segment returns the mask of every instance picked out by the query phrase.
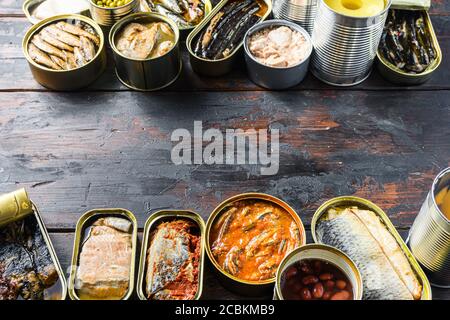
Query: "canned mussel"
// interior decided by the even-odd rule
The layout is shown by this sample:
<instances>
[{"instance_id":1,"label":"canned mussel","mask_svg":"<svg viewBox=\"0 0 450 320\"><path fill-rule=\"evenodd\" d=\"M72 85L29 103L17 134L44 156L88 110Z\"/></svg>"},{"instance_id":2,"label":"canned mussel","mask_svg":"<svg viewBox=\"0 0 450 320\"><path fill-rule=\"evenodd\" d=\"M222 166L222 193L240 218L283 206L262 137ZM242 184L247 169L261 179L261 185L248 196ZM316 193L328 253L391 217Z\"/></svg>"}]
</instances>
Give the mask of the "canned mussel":
<instances>
[{"instance_id":1,"label":"canned mussel","mask_svg":"<svg viewBox=\"0 0 450 320\"><path fill-rule=\"evenodd\" d=\"M29 198L25 190L21 189L14 192L0 196L0 300L65 300L67 289L66 281L49 236L36 206Z\"/></svg>"},{"instance_id":2,"label":"canned mussel","mask_svg":"<svg viewBox=\"0 0 450 320\"><path fill-rule=\"evenodd\" d=\"M253 296L262 295L273 290L277 268L286 254L295 248L305 244L305 231L301 220L292 208L280 199L266 194L254 193L247 193L232 197L220 204L211 214L206 224L206 250L209 258L217 273L222 284L229 289L243 295Z\"/></svg>"},{"instance_id":3,"label":"canned mussel","mask_svg":"<svg viewBox=\"0 0 450 320\"><path fill-rule=\"evenodd\" d=\"M315 242L335 247L345 253L356 265L360 271L363 282L363 300L369 300L431 300L431 291L429 282L423 271L394 227L385 213L377 206L369 201L356 197L349 196L331 199L320 206L314 215L312 222L312 235Z\"/></svg>"},{"instance_id":4,"label":"canned mussel","mask_svg":"<svg viewBox=\"0 0 450 320\"><path fill-rule=\"evenodd\" d=\"M191 211L179 210L166 210L157 212L150 216L145 225L141 253L137 287L138 296L142 300L197 300L201 298L203 283L204 248L205 230L205 223L199 215Z\"/></svg>"},{"instance_id":5,"label":"canned mussel","mask_svg":"<svg viewBox=\"0 0 450 320\"><path fill-rule=\"evenodd\" d=\"M277 271L274 299L289 300L361 300L362 296L362 281L360 273L353 261L341 251L335 248L326 245L316 244L309 244L296 249L292 251L284 258Z\"/></svg>"},{"instance_id":6,"label":"canned mussel","mask_svg":"<svg viewBox=\"0 0 450 320\"><path fill-rule=\"evenodd\" d=\"M390 9L379 47L377 52L378 62L377 67L380 73L389 81L400 84L410 84L408 85L420 84L428 80L433 72L439 67L442 59L442 53L427 10L410 10Z\"/></svg>"},{"instance_id":7,"label":"canned mussel","mask_svg":"<svg viewBox=\"0 0 450 320\"><path fill-rule=\"evenodd\" d=\"M181 72L182 67L179 49L179 29L174 21L160 14L144 12L130 15L117 22L112 28L109 35L109 42L113 52L115 63L117 76L122 83L133 90L148 91L159 90L173 83L178 77Z\"/></svg>"},{"instance_id":8,"label":"canned mussel","mask_svg":"<svg viewBox=\"0 0 450 320\"><path fill-rule=\"evenodd\" d=\"M104 38L101 29L93 20L81 15L72 14L55 16L44 20L36 24L27 31L22 44L24 54L29 64L32 73L37 82L50 89L63 91L74 90L87 86L99 77L106 67L106 53L104 47Z\"/></svg>"},{"instance_id":9,"label":"canned mussel","mask_svg":"<svg viewBox=\"0 0 450 320\"><path fill-rule=\"evenodd\" d=\"M197 73L208 76L219 76L225 74L231 70L233 63L237 56L239 50L242 46L245 33L254 25L261 21L265 20L272 10L272 3L268 0L222 0L211 12L189 35L186 41L186 45L190 55L190 61L192 69Z\"/></svg>"},{"instance_id":10,"label":"canned mussel","mask_svg":"<svg viewBox=\"0 0 450 320\"><path fill-rule=\"evenodd\" d=\"M137 224L136 219L130 211L113 207L112 209L95 209L87 212L78 219L76 228L69 283L69 295L72 300L128 300L133 293L134 285L135 262L137 247Z\"/></svg>"}]
</instances>

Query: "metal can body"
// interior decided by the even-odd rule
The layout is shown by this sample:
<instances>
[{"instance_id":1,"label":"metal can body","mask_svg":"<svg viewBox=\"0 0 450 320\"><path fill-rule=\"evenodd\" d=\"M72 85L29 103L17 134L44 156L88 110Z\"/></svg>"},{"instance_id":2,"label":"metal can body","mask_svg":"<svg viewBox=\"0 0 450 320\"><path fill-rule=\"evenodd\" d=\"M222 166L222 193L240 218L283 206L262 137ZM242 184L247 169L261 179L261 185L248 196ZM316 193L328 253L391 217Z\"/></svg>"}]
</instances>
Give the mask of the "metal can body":
<instances>
[{"instance_id":1,"label":"metal can body","mask_svg":"<svg viewBox=\"0 0 450 320\"><path fill-rule=\"evenodd\" d=\"M33 212L33 210L31 202L24 188L0 196L0 227L9 223L20 219Z\"/></svg>"},{"instance_id":2,"label":"metal can body","mask_svg":"<svg viewBox=\"0 0 450 320\"><path fill-rule=\"evenodd\" d=\"M87 86L96 80L103 72L106 66L107 57L104 45L104 37L100 26L91 19L81 15L72 14L68 15L61 15L52 17L41 21L30 28L27 32L23 40L22 46L23 52L27 60L32 73L37 82L47 88L59 91L67 91L76 90ZM100 44L93 59L81 67L70 70L54 70L41 66L32 60L28 52L28 45L34 35L38 33L43 28L48 25L56 22L67 20L76 20L84 22L93 28L100 39Z\"/></svg>"},{"instance_id":3,"label":"metal can body","mask_svg":"<svg viewBox=\"0 0 450 320\"><path fill-rule=\"evenodd\" d=\"M318 12L315 20L312 40L314 47L311 63L311 71L318 78L324 82L332 85L345 86L355 85L365 80L370 74L373 62L377 52L379 42L381 37L391 0L385 0L385 9L376 16L368 17L352 17L343 15L334 11L326 4L324 0L319 0L318 8Z\"/></svg>"},{"instance_id":4,"label":"metal can body","mask_svg":"<svg viewBox=\"0 0 450 320\"><path fill-rule=\"evenodd\" d=\"M435 195L442 187L450 184L450 168L447 168L438 175L434 181L432 187L415 220L409 235L409 245L412 252L424 268L432 284L439 287L450 288L450 222L442 213L436 203L435 199Z\"/></svg>"},{"instance_id":5,"label":"metal can body","mask_svg":"<svg viewBox=\"0 0 450 320\"><path fill-rule=\"evenodd\" d=\"M43 3L48 0L25 0L22 6L23 11L30 23L35 24L43 20L45 18L37 17L35 14L37 8ZM70 1L70 3L64 3L66 10L59 11L57 14L78 14L86 16L90 15L88 0L77 0L77 5L74 7L72 3L74 1ZM86 1L86 3L83 2Z\"/></svg>"},{"instance_id":6,"label":"metal can body","mask_svg":"<svg viewBox=\"0 0 450 320\"><path fill-rule=\"evenodd\" d=\"M268 89L277 90L286 89L294 86L300 83L304 79L307 74L312 47L310 36L303 28L292 22L280 20L269 20L256 25L249 29L244 38L244 45L245 57L248 73L251 80L258 85ZM307 57L297 65L285 68L278 68L265 65L256 60L253 56L248 47L249 37L256 32L271 26L287 26L303 35L306 40L306 44L310 47Z\"/></svg>"},{"instance_id":7,"label":"metal can body","mask_svg":"<svg viewBox=\"0 0 450 320\"><path fill-rule=\"evenodd\" d=\"M202 294L203 284L204 264L205 256L204 258L205 238L205 224L202 218L195 212L184 210L163 210L153 213L147 220L144 227L144 231L142 243L137 284L137 294L140 300L149 300L145 292L145 282L147 270L147 256L148 250L151 244L150 238L152 233L158 224L163 222L172 221L176 219L186 219L195 222L198 226L201 238L201 242L200 257L198 267L199 268L198 275L198 289L194 299L199 300Z\"/></svg>"},{"instance_id":8,"label":"metal can body","mask_svg":"<svg viewBox=\"0 0 450 320\"><path fill-rule=\"evenodd\" d=\"M104 27L110 27L123 18L128 15L138 11L139 7L139 0L132 0L128 3L122 6L118 7L110 8L99 6L92 1L94 0L88 0L90 3L90 10L92 18L100 25Z\"/></svg>"},{"instance_id":9,"label":"metal can body","mask_svg":"<svg viewBox=\"0 0 450 320\"><path fill-rule=\"evenodd\" d=\"M152 91L161 89L173 83L178 77L181 72L182 66L179 49L179 30L174 21L160 14L144 12L146 13L135 13L124 18L115 24L111 29L109 36L109 43L112 49L115 62L116 72L118 78L123 84L132 89L140 91ZM132 22L144 21L149 22L165 22L171 27L175 35L175 44L167 53L159 57L139 60L128 58L118 51L115 42L116 35L128 24Z\"/></svg>"},{"instance_id":10,"label":"metal can body","mask_svg":"<svg viewBox=\"0 0 450 320\"><path fill-rule=\"evenodd\" d=\"M276 19L282 19L296 23L302 27L311 35L313 30L314 25L314 21L316 17L318 4L318 0L273 0L273 14Z\"/></svg>"}]
</instances>

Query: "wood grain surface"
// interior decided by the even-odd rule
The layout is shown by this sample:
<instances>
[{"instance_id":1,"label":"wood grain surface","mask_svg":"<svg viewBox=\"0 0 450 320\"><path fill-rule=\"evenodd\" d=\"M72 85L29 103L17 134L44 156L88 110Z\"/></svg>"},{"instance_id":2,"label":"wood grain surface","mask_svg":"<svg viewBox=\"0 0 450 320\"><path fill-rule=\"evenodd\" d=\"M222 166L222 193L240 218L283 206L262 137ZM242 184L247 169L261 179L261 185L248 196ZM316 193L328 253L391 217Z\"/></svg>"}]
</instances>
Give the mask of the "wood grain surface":
<instances>
[{"instance_id":1,"label":"wood grain surface","mask_svg":"<svg viewBox=\"0 0 450 320\"><path fill-rule=\"evenodd\" d=\"M394 224L405 237L429 190L436 173L450 165L450 61L447 57L450 52L450 3L444 0L434 1L430 13L444 56L443 62L430 81L421 86L409 87L394 85L386 81L374 70L368 80L357 86L349 88L336 88L321 83L311 75L299 86L283 92L264 91L248 80L242 58L230 74L219 78L200 77L192 72L183 46L183 72L178 82L161 92L147 93L133 92L121 85L114 75L114 65L110 56L106 72L93 84L81 92L67 93L50 92L34 81L21 50L22 38L30 25L21 11L22 0L0 0L0 177L0 194L25 186L31 197L40 209L64 268L69 267L75 224L82 213L92 208L107 207L125 207L137 216L140 230L150 214L160 209L190 209L199 213L206 220L215 206L228 197L243 192L265 192L281 198L293 206L309 231L311 216L321 203L332 197L343 195L355 195L370 199L386 211ZM174 165L169 157L172 148L171 133L179 127L193 131L193 121L203 121L204 128L230 129L235 128L278 129L280 133L280 170L276 176L261 176L257 165ZM229 292L218 283L212 271L207 269L203 298L244 298ZM450 299L450 290L433 289L434 298Z\"/></svg>"}]
</instances>

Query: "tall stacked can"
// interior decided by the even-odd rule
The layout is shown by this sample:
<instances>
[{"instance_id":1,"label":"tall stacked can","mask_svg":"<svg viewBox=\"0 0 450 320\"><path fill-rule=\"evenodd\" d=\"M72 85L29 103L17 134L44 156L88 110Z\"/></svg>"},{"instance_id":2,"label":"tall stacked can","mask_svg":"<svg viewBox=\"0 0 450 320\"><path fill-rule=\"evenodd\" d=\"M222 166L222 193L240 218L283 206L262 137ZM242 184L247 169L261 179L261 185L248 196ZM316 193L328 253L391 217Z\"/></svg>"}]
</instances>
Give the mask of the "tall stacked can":
<instances>
[{"instance_id":1,"label":"tall stacked can","mask_svg":"<svg viewBox=\"0 0 450 320\"><path fill-rule=\"evenodd\" d=\"M365 80L370 74L373 63L381 37L387 14L389 8L392 0L384 0L384 9L379 12L375 15L368 17L351 16L342 14L335 11L328 6L325 0L319 0L318 6L318 10L313 29L312 40L315 49L311 61L311 70L314 75L321 80L329 84L341 86L348 86L355 85Z\"/></svg>"},{"instance_id":2,"label":"tall stacked can","mask_svg":"<svg viewBox=\"0 0 450 320\"><path fill-rule=\"evenodd\" d=\"M316 16L317 10L317 5L319 0L273 0L273 7L272 11L275 18L290 21L300 25L311 35L313 30L314 22Z\"/></svg>"},{"instance_id":3,"label":"tall stacked can","mask_svg":"<svg viewBox=\"0 0 450 320\"><path fill-rule=\"evenodd\" d=\"M439 208L436 201L436 195L445 187L450 188L450 167L439 173L434 181L431 190L422 206L418 215L410 231L409 240L409 245L413 254L424 267L429 279L432 284L439 287L450 288L450 221Z\"/></svg>"}]
</instances>

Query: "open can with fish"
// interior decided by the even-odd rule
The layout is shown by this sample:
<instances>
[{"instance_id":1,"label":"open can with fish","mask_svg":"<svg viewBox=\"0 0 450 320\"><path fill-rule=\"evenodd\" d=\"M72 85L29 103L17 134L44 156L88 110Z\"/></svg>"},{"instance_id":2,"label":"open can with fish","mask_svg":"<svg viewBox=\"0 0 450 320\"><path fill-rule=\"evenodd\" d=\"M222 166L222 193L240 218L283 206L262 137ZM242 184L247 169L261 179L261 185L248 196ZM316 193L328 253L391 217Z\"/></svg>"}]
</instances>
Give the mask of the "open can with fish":
<instances>
[{"instance_id":1,"label":"open can with fish","mask_svg":"<svg viewBox=\"0 0 450 320\"><path fill-rule=\"evenodd\" d=\"M232 68L233 63L236 59L243 43L245 33L254 25L266 19L272 11L272 2L269 0L221 0L210 13L188 36L186 40L186 45L189 53L191 66L194 71L200 74L208 76L219 76L228 73Z\"/></svg>"},{"instance_id":2,"label":"open can with fish","mask_svg":"<svg viewBox=\"0 0 450 320\"><path fill-rule=\"evenodd\" d=\"M102 73L106 66L106 52L104 46L104 38L100 27L91 19L80 15L72 14L55 16L41 21L30 28L23 39L22 48L33 75L37 82L46 87L53 90L66 91L79 89L88 85L97 79Z\"/></svg>"},{"instance_id":3,"label":"open can with fish","mask_svg":"<svg viewBox=\"0 0 450 320\"><path fill-rule=\"evenodd\" d=\"M210 215L206 225L206 251L210 261L215 269L221 283L227 288L242 295L253 296L259 296L269 293L273 288L276 276L276 271L283 258L292 250L306 243L306 236L303 224L296 212L285 202L273 196L261 193L245 193L229 198L217 206Z\"/></svg>"},{"instance_id":4,"label":"open can with fish","mask_svg":"<svg viewBox=\"0 0 450 320\"><path fill-rule=\"evenodd\" d=\"M99 4L98 1L94 0L88 0L90 3L90 10L92 18L100 25L106 29L107 29L123 18L139 10L139 0L122 0L121 5L117 6L111 6L103 5L101 0Z\"/></svg>"},{"instance_id":5,"label":"open can with fish","mask_svg":"<svg viewBox=\"0 0 450 320\"><path fill-rule=\"evenodd\" d=\"M326 245L318 244L309 244L292 250L282 261L277 271L275 288L274 293L274 300L280 300L299 299L306 300L361 300L363 288L361 275L358 269L352 260L343 252L335 248Z\"/></svg>"},{"instance_id":6,"label":"open can with fish","mask_svg":"<svg viewBox=\"0 0 450 320\"><path fill-rule=\"evenodd\" d=\"M82 215L78 221L76 226L69 282L69 295L72 300L126 300L130 298L134 289L135 262L137 249L137 222L135 217L129 210L118 208L91 210Z\"/></svg>"},{"instance_id":7,"label":"open can with fish","mask_svg":"<svg viewBox=\"0 0 450 320\"><path fill-rule=\"evenodd\" d=\"M147 220L144 229L137 285L137 295L142 300L197 300L201 297L203 285L205 237L205 224L202 218L195 212L184 210L164 210L153 213Z\"/></svg>"},{"instance_id":8,"label":"open can with fish","mask_svg":"<svg viewBox=\"0 0 450 320\"><path fill-rule=\"evenodd\" d=\"M424 268L432 284L437 287L450 288L450 168L447 168L438 174L433 183L431 189L418 214L410 231L409 238L409 245L414 255Z\"/></svg>"},{"instance_id":9,"label":"open can with fish","mask_svg":"<svg viewBox=\"0 0 450 320\"><path fill-rule=\"evenodd\" d=\"M116 68L116 75L123 84L132 89L140 91L152 91L159 90L175 82L182 70L182 66L179 48L179 30L175 22L167 17L160 14L144 12L130 15L117 22L111 29L109 36L109 42L112 49ZM145 44L136 49L133 44L136 41L144 42Z\"/></svg>"},{"instance_id":10,"label":"open can with fish","mask_svg":"<svg viewBox=\"0 0 450 320\"><path fill-rule=\"evenodd\" d=\"M383 210L368 200L352 196L344 196L331 199L320 206L315 213L312 220L312 235L315 242L332 246L344 252L357 266L361 274L363 282L363 300L384 300L388 299L399 300L431 300L431 289L427 277L401 237Z\"/></svg>"},{"instance_id":11,"label":"open can with fish","mask_svg":"<svg viewBox=\"0 0 450 320\"><path fill-rule=\"evenodd\" d=\"M53 0L24 0L22 7L23 11L29 21L33 24L35 24L45 19L49 18L53 16L64 14L78 14L86 16L90 16L89 9L89 0L73 0L69 1Z\"/></svg>"},{"instance_id":12,"label":"open can with fish","mask_svg":"<svg viewBox=\"0 0 450 320\"><path fill-rule=\"evenodd\" d=\"M50 238L37 207L29 198L24 188L0 196L0 285L2 289L0 293L0 300L28 299L33 300L65 300L67 291L67 283Z\"/></svg>"}]
</instances>

